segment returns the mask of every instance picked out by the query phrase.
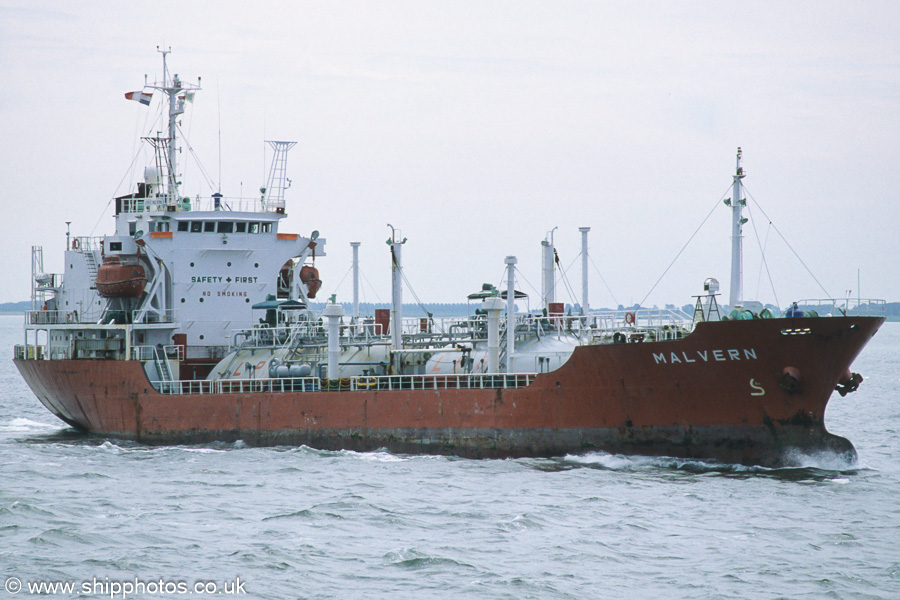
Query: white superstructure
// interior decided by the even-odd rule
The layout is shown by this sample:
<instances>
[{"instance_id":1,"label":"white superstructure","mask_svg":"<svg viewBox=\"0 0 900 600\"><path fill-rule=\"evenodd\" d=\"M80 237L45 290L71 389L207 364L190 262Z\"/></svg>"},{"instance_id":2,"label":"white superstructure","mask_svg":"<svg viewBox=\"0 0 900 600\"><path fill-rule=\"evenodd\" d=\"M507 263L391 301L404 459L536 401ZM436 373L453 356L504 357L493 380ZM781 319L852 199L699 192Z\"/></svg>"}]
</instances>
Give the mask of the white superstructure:
<instances>
[{"instance_id":1,"label":"white superstructure","mask_svg":"<svg viewBox=\"0 0 900 600\"><path fill-rule=\"evenodd\" d=\"M200 84L185 84L177 74L169 75L166 49L163 55L163 81L144 85L145 92L125 94L147 105L156 91L166 101L166 135L143 139L153 147L154 163L146 167L134 193L115 198L115 232L102 237L68 236L64 274L35 289L36 302L25 329L32 331L35 340L47 340L49 351L56 358L139 358L172 356L171 348L180 348L181 359L187 347L195 357L224 356L234 330L258 325L259 313L254 314L250 307L271 298L306 303L308 290L299 273L306 261L324 255L325 241L314 231L307 235L279 231L280 221L285 217L286 155L293 142L269 142L276 151L268 184L256 198L227 197L217 192L206 197L182 195L178 172L178 121ZM131 271L147 280L133 295L120 290L116 278L128 278ZM102 281L113 278L113 286L99 290Z\"/></svg>"}]
</instances>

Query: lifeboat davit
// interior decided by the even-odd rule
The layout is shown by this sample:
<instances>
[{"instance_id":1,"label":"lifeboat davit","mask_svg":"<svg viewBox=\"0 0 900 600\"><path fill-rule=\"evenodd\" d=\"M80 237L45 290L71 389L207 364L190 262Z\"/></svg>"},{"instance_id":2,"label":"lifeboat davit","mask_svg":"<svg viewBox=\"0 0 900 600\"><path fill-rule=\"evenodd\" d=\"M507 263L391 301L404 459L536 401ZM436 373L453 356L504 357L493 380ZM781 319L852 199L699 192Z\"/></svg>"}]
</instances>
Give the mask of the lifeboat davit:
<instances>
[{"instance_id":1,"label":"lifeboat davit","mask_svg":"<svg viewBox=\"0 0 900 600\"><path fill-rule=\"evenodd\" d=\"M98 293L105 298L138 298L143 294L147 281L146 273L142 265L124 263L117 257L104 257L102 264L99 266L95 284Z\"/></svg>"},{"instance_id":2,"label":"lifeboat davit","mask_svg":"<svg viewBox=\"0 0 900 600\"><path fill-rule=\"evenodd\" d=\"M307 286L307 297L310 299L314 299L318 290L320 289L322 283L319 277L319 272L315 267L308 265L304 265L301 269L299 275L301 282Z\"/></svg>"}]
</instances>

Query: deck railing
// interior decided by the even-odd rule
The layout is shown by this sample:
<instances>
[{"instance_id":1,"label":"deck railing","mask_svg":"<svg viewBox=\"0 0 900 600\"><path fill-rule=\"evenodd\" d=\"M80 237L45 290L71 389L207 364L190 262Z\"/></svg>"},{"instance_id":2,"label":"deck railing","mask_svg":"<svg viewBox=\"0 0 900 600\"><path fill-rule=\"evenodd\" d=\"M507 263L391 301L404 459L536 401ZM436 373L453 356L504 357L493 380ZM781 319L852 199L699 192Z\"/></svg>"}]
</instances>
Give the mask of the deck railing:
<instances>
[{"instance_id":1,"label":"deck railing","mask_svg":"<svg viewBox=\"0 0 900 600\"><path fill-rule=\"evenodd\" d=\"M69 311L55 310L26 310L25 315L25 327L35 329L42 325L87 325L98 326L117 324L133 324L133 315L139 311L113 311L109 312L103 322L99 322L100 310L94 310L89 313L84 312L80 313L76 310ZM153 324L158 323L162 324L175 322L176 318L175 310L168 309L148 314L146 320L143 324Z\"/></svg>"},{"instance_id":2,"label":"deck railing","mask_svg":"<svg viewBox=\"0 0 900 600\"><path fill-rule=\"evenodd\" d=\"M156 196L148 198L123 199L120 206L121 212L126 213L159 212L171 212L208 211L231 212L268 213L284 212L284 207L269 199L236 197L224 197L217 198L196 196L192 198L188 197L170 198L163 196Z\"/></svg>"},{"instance_id":3,"label":"deck railing","mask_svg":"<svg viewBox=\"0 0 900 600\"><path fill-rule=\"evenodd\" d=\"M420 375L362 376L337 379L322 379L315 377L208 380L192 381L153 381L153 387L165 394L175 395L281 393L343 391L353 392L360 391L438 390L507 389L526 387L532 383L537 373L517 373L512 374Z\"/></svg>"},{"instance_id":4,"label":"deck railing","mask_svg":"<svg viewBox=\"0 0 900 600\"><path fill-rule=\"evenodd\" d=\"M842 299L804 299L797 302L798 308L803 311L814 311L820 316L887 316L886 300L858 298L844 298Z\"/></svg>"}]
</instances>

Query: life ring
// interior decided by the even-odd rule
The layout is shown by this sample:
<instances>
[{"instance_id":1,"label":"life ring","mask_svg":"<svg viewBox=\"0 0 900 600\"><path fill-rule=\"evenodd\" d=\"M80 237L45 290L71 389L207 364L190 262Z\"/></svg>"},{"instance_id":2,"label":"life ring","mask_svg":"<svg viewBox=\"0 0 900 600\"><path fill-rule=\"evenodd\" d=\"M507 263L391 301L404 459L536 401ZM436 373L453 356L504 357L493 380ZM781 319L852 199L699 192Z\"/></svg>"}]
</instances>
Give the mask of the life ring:
<instances>
[{"instance_id":1,"label":"life ring","mask_svg":"<svg viewBox=\"0 0 900 600\"><path fill-rule=\"evenodd\" d=\"M78 250L79 248L80 243L77 237L72 242L72 249L74 250Z\"/></svg>"},{"instance_id":2,"label":"life ring","mask_svg":"<svg viewBox=\"0 0 900 600\"><path fill-rule=\"evenodd\" d=\"M74 317L73 313L70 312L66 314L66 322L70 324L72 324L74 321Z\"/></svg>"},{"instance_id":3,"label":"life ring","mask_svg":"<svg viewBox=\"0 0 900 600\"><path fill-rule=\"evenodd\" d=\"M633 325L635 322L635 314L632 312L626 312L625 317L625 323L629 325Z\"/></svg>"}]
</instances>

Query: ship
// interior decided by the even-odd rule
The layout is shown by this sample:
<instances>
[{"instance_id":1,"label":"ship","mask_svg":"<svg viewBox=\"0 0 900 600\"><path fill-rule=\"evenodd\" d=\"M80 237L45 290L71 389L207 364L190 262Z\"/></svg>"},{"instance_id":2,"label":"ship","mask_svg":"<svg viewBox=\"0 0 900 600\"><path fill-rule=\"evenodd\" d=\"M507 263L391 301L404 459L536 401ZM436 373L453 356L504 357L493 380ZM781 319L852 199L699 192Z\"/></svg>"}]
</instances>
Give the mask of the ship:
<instances>
[{"instance_id":1,"label":"ship","mask_svg":"<svg viewBox=\"0 0 900 600\"><path fill-rule=\"evenodd\" d=\"M553 230L541 244L541 296L538 310L522 310L525 294L516 289L517 257L503 256L504 277L464 296L474 309L460 318L404 317L402 252L406 238L390 224L391 305L362 316L359 309L358 242L352 242L353 304L312 302L322 283L315 259L325 256L327 240L314 230L302 233L280 231L286 213L287 155L294 142L271 141L271 169L258 197L185 196L178 176L177 123L200 86L169 73L168 50L162 50L162 79L126 96L148 105L152 96L162 97L160 134L144 139L154 153L133 193L115 198L115 233L96 237L66 234L65 273L45 273L42 246L32 246L32 307L24 316L25 341L14 349L14 363L39 401L60 420L81 432L146 444L199 444L242 441L249 445L304 445L318 449L449 455L471 458L552 457L591 452L685 458L779 467L822 452L857 458L852 442L825 429L825 408L836 390L842 396L857 389L863 377L851 371L852 363L885 320L883 300L796 301L783 314L741 299L743 172L740 148L729 205L732 211L731 286L728 309L719 306L719 281L707 277L691 311L649 309L591 310L588 295L588 227L582 227L582 301L574 307L556 301L557 263Z\"/></svg>"}]
</instances>

